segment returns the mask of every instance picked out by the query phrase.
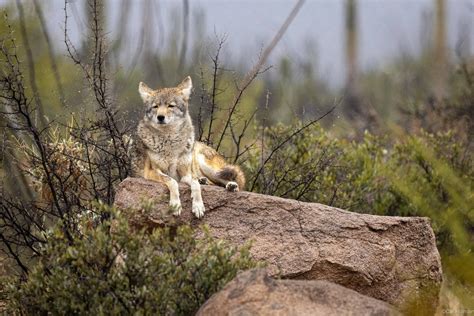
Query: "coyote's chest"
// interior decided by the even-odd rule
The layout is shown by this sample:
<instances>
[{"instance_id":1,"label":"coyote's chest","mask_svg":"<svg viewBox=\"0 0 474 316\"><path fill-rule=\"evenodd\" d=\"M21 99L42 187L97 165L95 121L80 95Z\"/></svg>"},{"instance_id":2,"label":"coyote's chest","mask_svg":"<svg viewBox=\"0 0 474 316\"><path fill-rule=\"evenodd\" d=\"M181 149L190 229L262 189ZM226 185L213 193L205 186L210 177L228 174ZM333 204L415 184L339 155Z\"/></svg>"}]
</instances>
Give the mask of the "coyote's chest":
<instances>
[{"instance_id":1,"label":"coyote's chest","mask_svg":"<svg viewBox=\"0 0 474 316\"><path fill-rule=\"evenodd\" d=\"M187 132L186 129L163 129L163 131L159 131L148 128L144 126L139 126L138 133L146 148L146 153L150 160L152 166L173 177L173 178L177 178L177 167L183 164L190 164L192 159L192 151L194 140L194 133Z\"/></svg>"}]
</instances>

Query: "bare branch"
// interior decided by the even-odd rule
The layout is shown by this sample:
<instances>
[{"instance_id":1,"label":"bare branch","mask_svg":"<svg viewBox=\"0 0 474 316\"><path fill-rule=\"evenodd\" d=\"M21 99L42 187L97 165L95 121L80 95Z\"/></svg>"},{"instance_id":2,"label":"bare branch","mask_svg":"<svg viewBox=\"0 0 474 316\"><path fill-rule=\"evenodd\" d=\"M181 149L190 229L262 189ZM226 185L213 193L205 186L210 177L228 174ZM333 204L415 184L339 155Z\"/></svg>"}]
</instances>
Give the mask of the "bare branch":
<instances>
[{"instance_id":1,"label":"bare branch","mask_svg":"<svg viewBox=\"0 0 474 316\"><path fill-rule=\"evenodd\" d=\"M206 142L208 146L212 143L211 139L212 135L212 126L215 119L214 114L217 109L216 99L217 95L217 90L219 82L219 59L221 51L225 42L227 38L225 34L219 39L217 49L215 54L213 58L211 58L213 63L213 75L212 80L211 101L210 118Z\"/></svg>"}]
</instances>

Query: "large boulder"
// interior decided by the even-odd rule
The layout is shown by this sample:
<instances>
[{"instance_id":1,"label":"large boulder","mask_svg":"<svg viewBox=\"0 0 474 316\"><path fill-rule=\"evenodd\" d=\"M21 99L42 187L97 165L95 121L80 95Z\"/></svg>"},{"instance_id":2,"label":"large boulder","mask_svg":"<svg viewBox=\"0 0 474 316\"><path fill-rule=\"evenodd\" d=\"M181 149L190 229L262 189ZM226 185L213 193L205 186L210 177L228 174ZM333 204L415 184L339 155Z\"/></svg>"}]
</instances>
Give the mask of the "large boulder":
<instances>
[{"instance_id":1,"label":"large boulder","mask_svg":"<svg viewBox=\"0 0 474 316\"><path fill-rule=\"evenodd\" d=\"M276 280L268 276L265 270L252 270L241 273L224 287L221 291L213 295L198 311L197 316L211 315L215 316L226 315L287 315L295 316L304 315L323 315L327 316L354 315L371 315L384 316L400 314L388 304L384 302L358 293L354 291L327 281L280 280Z\"/></svg>"},{"instance_id":2,"label":"large boulder","mask_svg":"<svg viewBox=\"0 0 474 316\"><path fill-rule=\"evenodd\" d=\"M410 303L423 304L425 309L434 310L437 304L442 277L440 257L435 244L435 237L428 218L416 217L391 217L354 213L315 203L307 203L248 192L228 192L217 186L202 186L203 199L207 211L203 219L196 219L191 213L190 188L183 185L179 188L184 210L180 217L171 220L173 225L186 223L198 228L203 224L207 225L212 236L226 240L235 245L241 245L252 240L251 254L256 259L265 262L271 275L283 278L315 280L326 280L345 286L358 292L384 301L401 308ZM162 215L167 206L169 193L166 187L159 183L136 178L128 178L118 186L115 202L117 207L128 210L131 225L137 227L153 227L167 224ZM140 205L151 200L155 201L154 206L144 208Z\"/></svg>"}]
</instances>

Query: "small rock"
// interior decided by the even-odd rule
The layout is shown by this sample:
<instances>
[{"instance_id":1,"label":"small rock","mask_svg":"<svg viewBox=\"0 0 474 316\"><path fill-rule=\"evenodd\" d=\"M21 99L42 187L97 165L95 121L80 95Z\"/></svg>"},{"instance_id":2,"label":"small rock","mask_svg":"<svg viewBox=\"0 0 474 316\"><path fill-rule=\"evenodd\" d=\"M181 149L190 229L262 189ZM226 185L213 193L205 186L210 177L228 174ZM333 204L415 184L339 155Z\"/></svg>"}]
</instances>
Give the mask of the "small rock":
<instances>
[{"instance_id":1,"label":"small rock","mask_svg":"<svg viewBox=\"0 0 474 316\"><path fill-rule=\"evenodd\" d=\"M358 293L354 291L327 281L277 280L272 279L263 268L240 273L219 292L213 295L200 309L196 315L200 316L249 315L287 315L291 316L314 315L334 316L349 315L375 315L379 316L390 315L400 315L397 311L387 303Z\"/></svg>"}]
</instances>

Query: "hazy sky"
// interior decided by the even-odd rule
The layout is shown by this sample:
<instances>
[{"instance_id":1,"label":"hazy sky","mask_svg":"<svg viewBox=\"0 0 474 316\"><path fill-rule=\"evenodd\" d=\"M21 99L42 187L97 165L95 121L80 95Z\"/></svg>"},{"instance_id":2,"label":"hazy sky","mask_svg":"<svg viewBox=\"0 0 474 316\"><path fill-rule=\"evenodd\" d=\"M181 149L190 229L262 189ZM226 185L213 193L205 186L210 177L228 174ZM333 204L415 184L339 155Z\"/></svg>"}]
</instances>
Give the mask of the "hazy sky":
<instances>
[{"instance_id":1,"label":"hazy sky","mask_svg":"<svg viewBox=\"0 0 474 316\"><path fill-rule=\"evenodd\" d=\"M424 30L430 20L425 17L433 16L433 6L436 0L358 0L359 49L359 61L362 68L375 67L388 61L402 52L416 54L420 51L421 43L429 35ZM262 45L266 44L276 32L296 2L292 0L189 0L194 19L197 11L205 14L207 32L211 37L215 33L228 35L227 47L232 57L241 60L257 56ZM320 74L334 84L340 84L344 77L344 0L307 0L300 12L272 56L271 62L286 54L292 59L297 59L303 56L308 42L312 44L318 54L314 56L318 63ZM470 51L474 53L474 0L447 0L447 33L450 47L454 49L463 28L470 30ZM46 6L48 25L60 49L63 49L62 39L64 4L63 0L41 0ZM168 31L172 26L173 13L181 9L182 0L156 0L150 10L154 10L152 17ZM127 24L129 47L136 45L143 5L148 3L142 0L134 0L131 4L131 13L130 25ZM108 0L109 31L113 34L116 29L121 0ZM71 22L73 41L80 41L81 16ZM82 7L83 0L69 0L75 3L78 13ZM0 4L10 1L0 0ZM191 37L196 35L191 31Z\"/></svg>"},{"instance_id":2,"label":"hazy sky","mask_svg":"<svg viewBox=\"0 0 474 316\"><path fill-rule=\"evenodd\" d=\"M434 0L359 0L358 16L359 34L359 61L363 68L374 67L401 53L401 51L415 54L420 52L422 38L430 35L423 32L423 17L433 13ZM320 69L323 75L333 82L340 82L344 76L344 0L311 0L306 2L272 57L284 54L297 58L304 50L304 43L309 40L316 45ZM202 7L206 14L208 28L227 33L232 46L243 52L255 51L277 31L296 1L262 0L258 1L246 0L191 0L194 7ZM450 46L454 47L459 37L462 24L470 23L471 37L474 36L474 1L447 0L447 32ZM471 48L474 43L474 37L471 42Z\"/></svg>"}]
</instances>

